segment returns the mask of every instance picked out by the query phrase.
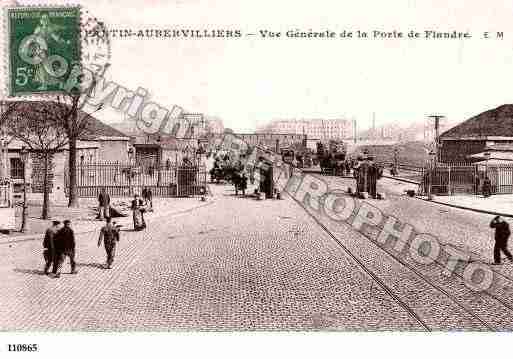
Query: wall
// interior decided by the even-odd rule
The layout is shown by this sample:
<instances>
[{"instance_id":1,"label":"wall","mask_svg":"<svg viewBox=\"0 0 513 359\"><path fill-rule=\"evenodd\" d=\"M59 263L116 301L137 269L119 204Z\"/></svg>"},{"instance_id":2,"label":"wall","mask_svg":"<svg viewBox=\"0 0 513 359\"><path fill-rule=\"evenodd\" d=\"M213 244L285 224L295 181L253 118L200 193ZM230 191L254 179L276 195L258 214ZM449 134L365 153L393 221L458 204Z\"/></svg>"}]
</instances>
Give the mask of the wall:
<instances>
[{"instance_id":1,"label":"wall","mask_svg":"<svg viewBox=\"0 0 513 359\"><path fill-rule=\"evenodd\" d=\"M49 196L51 203L66 203L67 201L65 194L64 178L65 174L65 169L67 161L67 154L60 152L53 155L51 162L52 164L49 175L50 196ZM34 155L31 155L26 168L27 172L26 177L29 184L27 197L30 202L42 203L43 199L42 185L43 183L43 160Z\"/></svg>"},{"instance_id":2,"label":"wall","mask_svg":"<svg viewBox=\"0 0 513 359\"><path fill-rule=\"evenodd\" d=\"M440 154L440 158L441 162L470 162L469 155L477 153L484 151L486 144L486 140L444 140L442 139L441 143Z\"/></svg>"},{"instance_id":3,"label":"wall","mask_svg":"<svg viewBox=\"0 0 513 359\"><path fill-rule=\"evenodd\" d=\"M282 147L288 146L297 143L301 144L306 136L302 134L274 134L269 133L265 134L234 134L238 137L247 143L252 146L259 145L264 145L274 150L276 146L276 140L280 141L279 142L279 146Z\"/></svg>"},{"instance_id":4,"label":"wall","mask_svg":"<svg viewBox=\"0 0 513 359\"><path fill-rule=\"evenodd\" d=\"M128 141L124 140L102 140L98 141L99 147L99 161L114 162L116 161L121 162L128 162Z\"/></svg>"}]
</instances>

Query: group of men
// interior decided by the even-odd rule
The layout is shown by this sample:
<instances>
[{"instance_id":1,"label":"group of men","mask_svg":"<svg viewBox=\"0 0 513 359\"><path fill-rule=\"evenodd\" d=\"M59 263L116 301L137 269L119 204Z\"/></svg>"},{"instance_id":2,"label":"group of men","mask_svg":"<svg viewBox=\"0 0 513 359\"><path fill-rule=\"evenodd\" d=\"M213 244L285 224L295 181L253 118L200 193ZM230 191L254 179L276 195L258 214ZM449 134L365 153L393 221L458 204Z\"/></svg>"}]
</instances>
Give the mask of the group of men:
<instances>
[{"instance_id":1,"label":"group of men","mask_svg":"<svg viewBox=\"0 0 513 359\"><path fill-rule=\"evenodd\" d=\"M43 254L45 262L44 273L48 276L50 268L53 264L52 272L56 278L59 278L62 265L67 256L70 259L71 273L76 275L75 248L75 236L69 220L65 220L61 228L61 221L53 221L51 227L46 230L43 242L44 249Z\"/></svg>"},{"instance_id":2,"label":"group of men","mask_svg":"<svg viewBox=\"0 0 513 359\"><path fill-rule=\"evenodd\" d=\"M76 250L75 234L71 226L71 220L65 220L62 227L60 221L52 221L51 227L46 230L43 242L44 247L43 256L45 261L44 274L48 276L50 268L53 264L52 272L55 278L59 278L61 273L62 266L67 256L70 260L71 274L77 274L75 258ZM120 236L120 227L111 221L111 217L107 217L105 226L101 228L97 246L100 247L103 241L107 257L107 263L106 268L111 269L115 254L116 244L119 240Z\"/></svg>"},{"instance_id":3,"label":"group of men","mask_svg":"<svg viewBox=\"0 0 513 359\"><path fill-rule=\"evenodd\" d=\"M245 192L247 188L248 179L244 171L242 172L235 172L232 177L232 181L235 187L235 195L239 195L238 194L239 189L241 191L243 196L245 196Z\"/></svg>"},{"instance_id":4,"label":"group of men","mask_svg":"<svg viewBox=\"0 0 513 359\"><path fill-rule=\"evenodd\" d=\"M357 162L353 168L353 174L356 180L357 194L365 192L369 194L372 198L376 198L377 194L377 180L381 178L383 174L383 169L379 165L374 162L374 158L370 156L365 157L358 157Z\"/></svg>"}]
</instances>

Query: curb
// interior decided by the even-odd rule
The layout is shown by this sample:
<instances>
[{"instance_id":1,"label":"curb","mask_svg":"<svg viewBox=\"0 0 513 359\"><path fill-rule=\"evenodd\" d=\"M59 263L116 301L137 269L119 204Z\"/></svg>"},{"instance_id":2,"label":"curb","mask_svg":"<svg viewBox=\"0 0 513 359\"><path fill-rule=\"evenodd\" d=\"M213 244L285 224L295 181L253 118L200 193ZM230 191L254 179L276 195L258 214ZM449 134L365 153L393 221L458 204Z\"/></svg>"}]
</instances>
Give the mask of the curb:
<instances>
[{"instance_id":1,"label":"curb","mask_svg":"<svg viewBox=\"0 0 513 359\"><path fill-rule=\"evenodd\" d=\"M394 180L402 182L410 183L411 184L420 185L420 183L412 180L405 179L403 178L390 176L386 175L382 175L382 178L385 178ZM322 175L322 172L319 170L311 171L307 171L303 170L302 172L306 174L318 174ZM354 179L354 177L352 176L337 176L329 175L332 177L347 178Z\"/></svg>"},{"instance_id":2,"label":"curb","mask_svg":"<svg viewBox=\"0 0 513 359\"><path fill-rule=\"evenodd\" d=\"M428 202L436 204L464 210L467 210L480 213L511 218L513 218L513 214L501 213L502 212L489 211L475 208L462 206L458 205L441 202L434 200L428 200L428 199L417 196L415 198Z\"/></svg>"},{"instance_id":3,"label":"curb","mask_svg":"<svg viewBox=\"0 0 513 359\"><path fill-rule=\"evenodd\" d=\"M14 237L4 238L5 239L0 238L0 245L5 244L21 242L34 240L38 239L42 239L43 233L36 233L34 234L22 235ZM211 200L196 206L184 210L173 212L171 211L167 212L163 212L149 218L146 220L149 222L162 217L172 215L176 215L190 212L197 209L213 204L215 201ZM77 235L94 232L99 230L99 228L94 229L84 229L82 230L78 229L73 232ZM104 223L101 221L97 221L98 224ZM120 218L130 218L130 216L125 217Z\"/></svg>"},{"instance_id":4,"label":"curb","mask_svg":"<svg viewBox=\"0 0 513 359\"><path fill-rule=\"evenodd\" d=\"M407 183L418 185L420 185L420 183L415 181L401 178L397 177L390 176L386 175L382 175L382 178L385 178L394 180Z\"/></svg>"}]
</instances>

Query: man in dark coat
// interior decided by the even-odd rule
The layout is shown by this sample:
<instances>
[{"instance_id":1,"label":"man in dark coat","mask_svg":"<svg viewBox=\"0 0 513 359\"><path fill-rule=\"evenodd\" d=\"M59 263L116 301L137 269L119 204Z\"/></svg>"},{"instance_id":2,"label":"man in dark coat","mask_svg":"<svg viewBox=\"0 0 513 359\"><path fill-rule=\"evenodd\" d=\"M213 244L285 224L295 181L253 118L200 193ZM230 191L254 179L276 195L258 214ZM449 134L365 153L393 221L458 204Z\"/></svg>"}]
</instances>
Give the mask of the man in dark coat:
<instances>
[{"instance_id":1,"label":"man in dark coat","mask_svg":"<svg viewBox=\"0 0 513 359\"><path fill-rule=\"evenodd\" d=\"M356 175L357 193L359 194L363 192L369 192L369 179L370 163L366 160L365 160L356 165Z\"/></svg>"},{"instance_id":2,"label":"man in dark coat","mask_svg":"<svg viewBox=\"0 0 513 359\"><path fill-rule=\"evenodd\" d=\"M242 188L240 187L241 181L241 177L239 173L234 170L232 177L232 181L234 185L235 189L235 194L237 197L238 193L238 191Z\"/></svg>"},{"instance_id":3,"label":"man in dark coat","mask_svg":"<svg viewBox=\"0 0 513 359\"><path fill-rule=\"evenodd\" d=\"M106 268L111 269L115 254L116 245L119 240L119 227L114 226L110 218L107 218L105 226L101 228L100 235L98 241L98 247L100 247L103 240L106 253L107 257L106 262Z\"/></svg>"},{"instance_id":4,"label":"man in dark coat","mask_svg":"<svg viewBox=\"0 0 513 359\"><path fill-rule=\"evenodd\" d=\"M242 192L243 196L245 196L245 192L247 188L247 185L248 179L245 172L243 172L241 177L240 180L240 188Z\"/></svg>"},{"instance_id":5,"label":"man in dark coat","mask_svg":"<svg viewBox=\"0 0 513 359\"><path fill-rule=\"evenodd\" d=\"M366 183L367 185L367 191L372 198L376 198L377 192L378 167L377 166L374 162L374 158L369 156L368 161L369 165L367 174L368 178Z\"/></svg>"},{"instance_id":6,"label":"man in dark coat","mask_svg":"<svg viewBox=\"0 0 513 359\"><path fill-rule=\"evenodd\" d=\"M490 222L490 227L495 229L495 235L494 258L494 264L501 264L501 251L505 254L508 259L513 262L513 257L507 248L507 244L510 233L509 225L501 216L497 216Z\"/></svg>"},{"instance_id":7,"label":"man in dark coat","mask_svg":"<svg viewBox=\"0 0 513 359\"><path fill-rule=\"evenodd\" d=\"M105 218L109 218L110 216L110 197L105 188L103 187L98 197L99 207L99 212L98 216L101 221Z\"/></svg>"},{"instance_id":8,"label":"man in dark coat","mask_svg":"<svg viewBox=\"0 0 513 359\"><path fill-rule=\"evenodd\" d=\"M50 267L55 260L55 236L59 229L60 221L53 221L51 227L46 230L43 242L44 252L43 250L43 255L45 262L44 273L46 276L49 272Z\"/></svg>"},{"instance_id":9,"label":"man in dark coat","mask_svg":"<svg viewBox=\"0 0 513 359\"><path fill-rule=\"evenodd\" d=\"M57 232L55 236L55 259L53 268L53 272L56 278L60 278L60 271L63 263L66 257L69 257L70 261L71 270L71 274L76 274L77 272L75 268L76 267L75 258L75 239L74 232L71 227L71 223L70 220L64 220L64 227Z\"/></svg>"}]
</instances>

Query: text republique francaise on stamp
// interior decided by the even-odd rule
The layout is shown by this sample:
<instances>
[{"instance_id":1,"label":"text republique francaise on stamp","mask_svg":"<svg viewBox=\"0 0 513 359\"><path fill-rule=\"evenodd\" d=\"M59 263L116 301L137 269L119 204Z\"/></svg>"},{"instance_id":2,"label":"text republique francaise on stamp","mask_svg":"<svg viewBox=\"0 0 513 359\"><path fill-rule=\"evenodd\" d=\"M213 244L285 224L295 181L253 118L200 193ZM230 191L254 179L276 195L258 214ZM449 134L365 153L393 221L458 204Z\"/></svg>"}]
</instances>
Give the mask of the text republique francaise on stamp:
<instances>
[{"instance_id":1,"label":"text republique francaise on stamp","mask_svg":"<svg viewBox=\"0 0 513 359\"><path fill-rule=\"evenodd\" d=\"M68 78L75 76L74 72L80 72L80 8L73 6L68 7L27 7L11 8L7 10L9 43L8 54L9 68L8 79L10 96L53 93L61 92L65 86Z\"/></svg>"}]
</instances>

